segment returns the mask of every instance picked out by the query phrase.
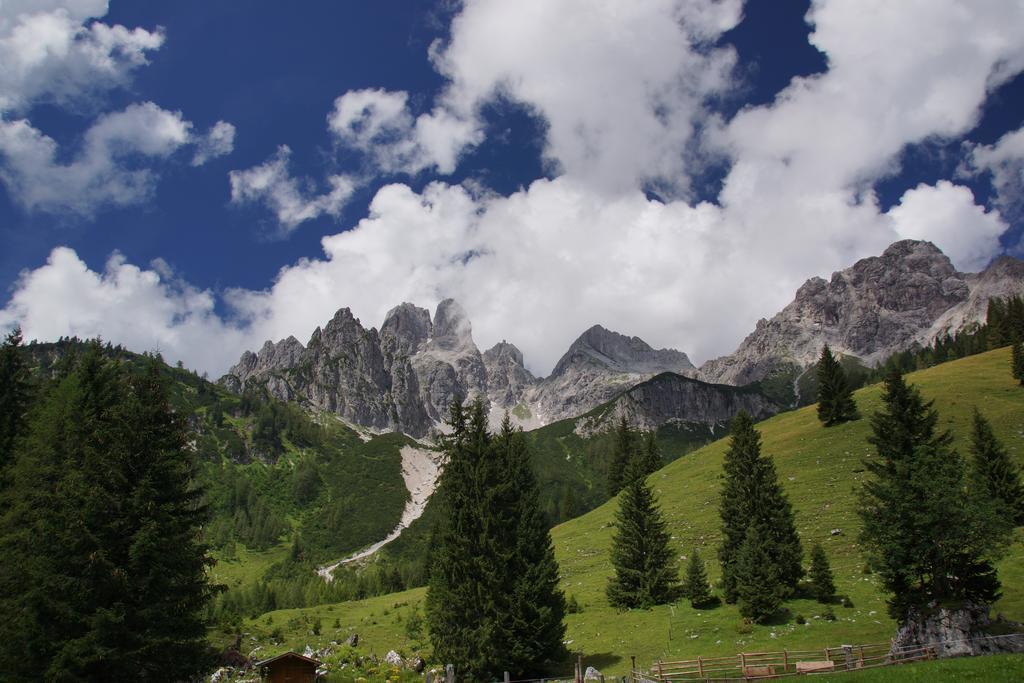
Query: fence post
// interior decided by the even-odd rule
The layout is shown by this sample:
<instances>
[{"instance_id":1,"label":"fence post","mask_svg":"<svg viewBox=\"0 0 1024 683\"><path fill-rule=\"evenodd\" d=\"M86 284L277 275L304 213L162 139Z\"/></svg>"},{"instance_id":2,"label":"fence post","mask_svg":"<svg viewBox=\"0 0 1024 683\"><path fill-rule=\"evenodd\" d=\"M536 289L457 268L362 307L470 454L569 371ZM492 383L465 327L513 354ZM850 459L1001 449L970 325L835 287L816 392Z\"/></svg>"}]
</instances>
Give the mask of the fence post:
<instances>
[{"instance_id":1,"label":"fence post","mask_svg":"<svg viewBox=\"0 0 1024 683\"><path fill-rule=\"evenodd\" d=\"M658 678L663 681L664 680L662 664L662 660L660 658L657 662Z\"/></svg>"},{"instance_id":2,"label":"fence post","mask_svg":"<svg viewBox=\"0 0 1024 683\"><path fill-rule=\"evenodd\" d=\"M746 674L745 653L739 653L740 665L740 673L746 678Z\"/></svg>"},{"instance_id":3,"label":"fence post","mask_svg":"<svg viewBox=\"0 0 1024 683\"><path fill-rule=\"evenodd\" d=\"M432 673L428 670L425 675L425 683L432 683Z\"/></svg>"},{"instance_id":4,"label":"fence post","mask_svg":"<svg viewBox=\"0 0 1024 683\"><path fill-rule=\"evenodd\" d=\"M863 645L859 645L859 668L863 668L864 664L864 649Z\"/></svg>"},{"instance_id":5,"label":"fence post","mask_svg":"<svg viewBox=\"0 0 1024 683\"><path fill-rule=\"evenodd\" d=\"M509 672L505 671L503 677L504 683L509 683L510 681L510 676Z\"/></svg>"},{"instance_id":6,"label":"fence post","mask_svg":"<svg viewBox=\"0 0 1024 683\"><path fill-rule=\"evenodd\" d=\"M843 645L842 648L844 655L844 662L846 670L851 670L853 661L852 649L852 645Z\"/></svg>"},{"instance_id":7,"label":"fence post","mask_svg":"<svg viewBox=\"0 0 1024 683\"><path fill-rule=\"evenodd\" d=\"M583 683L583 679L584 671L582 665L582 655L578 655L576 665L576 669L577 683Z\"/></svg>"},{"instance_id":8,"label":"fence post","mask_svg":"<svg viewBox=\"0 0 1024 683\"><path fill-rule=\"evenodd\" d=\"M704 674L703 669L702 660L701 656L698 655L697 659L698 675L702 680L704 678Z\"/></svg>"},{"instance_id":9,"label":"fence post","mask_svg":"<svg viewBox=\"0 0 1024 683\"><path fill-rule=\"evenodd\" d=\"M455 679L455 672L453 664L446 664L446 683L454 683Z\"/></svg>"},{"instance_id":10,"label":"fence post","mask_svg":"<svg viewBox=\"0 0 1024 683\"><path fill-rule=\"evenodd\" d=\"M788 649L784 649L783 653L783 657L784 673L788 673Z\"/></svg>"}]
</instances>

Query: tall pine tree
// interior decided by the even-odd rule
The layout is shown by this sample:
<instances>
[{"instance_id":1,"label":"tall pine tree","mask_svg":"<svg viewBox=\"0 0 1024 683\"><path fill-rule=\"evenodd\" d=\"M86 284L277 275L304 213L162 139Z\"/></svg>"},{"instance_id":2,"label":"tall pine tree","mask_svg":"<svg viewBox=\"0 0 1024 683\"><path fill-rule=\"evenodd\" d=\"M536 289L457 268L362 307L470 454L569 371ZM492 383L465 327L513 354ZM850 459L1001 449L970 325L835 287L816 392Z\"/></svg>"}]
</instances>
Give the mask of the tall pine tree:
<instances>
[{"instance_id":1,"label":"tall pine tree","mask_svg":"<svg viewBox=\"0 0 1024 683\"><path fill-rule=\"evenodd\" d=\"M539 503L539 491L523 436L506 419L498 436L488 434L486 410L479 400L466 411L456 403L451 408L452 433L443 443L448 460L437 491L442 508L441 519L433 531L430 579L426 602L427 623L437 657L456 666L459 676L471 680L487 679L507 670L519 676L540 672L563 654L565 599L558 586L558 570L550 537Z\"/></svg>"},{"instance_id":2,"label":"tall pine tree","mask_svg":"<svg viewBox=\"0 0 1024 683\"><path fill-rule=\"evenodd\" d=\"M607 489L610 497L614 497L621 491L625 483L624 478L631 462L634 458L636 450L635 435L630 427L626 417L622 415L615 429L613 450L609 464L607 479Z\"/></svg>"},{"instance_id":3,"label":"tall pine tree","mask_svg":"<svg viewBox=\"0 0 1024 683\"><path fill-rule=\"evenodd\" d=\"M1011 373L1013 378L1018 380L1021 386L1024 386L1024 343L1019 338L1014 341L1012 346L1011 361Z\"/></svg>"},{"instance_id":4,"label":"tall pine tree","mask_svg":"<svg viewBox=\"0 0 1024 683\"><path fill-rule=\"evenodd\" d=\"M815 543L811 552L811 565L809 571L810 584L815 598L822 603L829 603L834 600L836 591L833 574L823 547L820 543Z\"/></svg>"},{"instance_id":5,"label":"tall pine tree","mask_svg":"<svg viewBox=\"0 0 1024 683\"><path fill-rule=\"evenodd\" d=\"M3 489L4 469L12 462L15 440L25 432L26 418L30 402L28 369L21 351L22 339L20 327L8 334L0 350L0 490Z\"/></svg>"},{"instance_id":6,"label":"tall pine tree","mask_svg":"<svg viewBox=\"0 0 1024 683\"><path fill-rule=\"evenodd\" d=\"M692 607L699 609L708 606L717 601L712 596L704 563L696 547L688 560L685 579L682 590L683 594L689 599Z\"/></svg>"},{"instance_id":7,"label":"tall pine tree","mask_svg":"<svg viewBox=\"0 0 1024 683\"><path fill-rule=\"evenodd\" d=\"M637 458L624 476L627 482L620 497L612 540L611 561L614 573L605 589L610 605L621 608L647 607L672 601L678 593L678 570L670 544L670 536L662 514L655 501L653 491L647 483L642 470L642 462Z\"/></svg>"},{"instance_id":8,"label":"tall pine tree","mask_svg":"<svg viewBox=\"0 0 1024 683\"><path fill-rule=\"evenodd\" d=\"M0 668L16 678L55 680L183 680L200 674L210 663L202 615L212 591L206 579L207 556L198 539L204 514L192 485L192 472L182 422L170 409L155 369L130 383L124 370L103 358L99 345L93 343L74 368L34 410L13 473L11 504L0 524L0 551L6 559L0 570L3 612L10 617L0 624Z\"/></svg>"},{"instance_id":9,"label":"tall pine tree","mask_svg":"<svg viewBox=\"0 0 1024 683\"><path fill-rule=\"evenodd\" d=\"M635 457L640 458L642 462L639 470L646 476L652 474L660 469L664 463L661 452L658 446L655 433L653 431L648 433L645 439L643 450L637 453Z\"/></svg>"},{"instance_id":10,"label":"tall pine tree","mask_svg":"<svg viewBox=\"0 0 1024 683\"><path fill-rule=\"evenodd\" d=\"M996 505L997 513L1010 519L1014 525L1024 525L1024 486L1022 486L1019 470L1011 460L1005 448L996 438L988 421L975 409L973 417L971 446L972 460L972 482L978 492Z\"/></svg>"},{"instance_id":11,"label":"tall pine tree","mask_svg":"<svg viewBox=\"0 0 1024 683\"><path fill-rule=\"evenodd\" d=\"M885 379L882 410L873 415L871 442L878 455L863 462L871 477L862 487L858 511L863 523L861 540L889 598L889 614L901 621L912 607L922 607L932 602L969 601L990 604L999 595L999 583L992 562L1008 539L1008 528L976 497L968 497L964 484L964 464L951 445L952 435L937 430L938 414L929 402L925 403L917 389L907 385L897 368L891 368Z\"/></svg>"},{"instance_id":12,"label":"tall pine tree","mask_svg":"<svg viewBox=\"0 0 1024 683\"><path fill-rule=\"evenodd\" d=\"M804 573L802 567L802 547L796 530L791 506L779 483L773 461L761 454L760 436L748 414L741 411L733 421L730 444L723 463L725 479L721 495L720 514L722 522L723 540L719 553L726 602L735 603L739 597L741 575L738 569L740 551L750 529L756 525L759 529L758 543L768 543L770 560L775 566L770 574L779 582L778 593L784 597L792 593Z\"/></svg>"},{"instance_id":13,"label":"tall pine tree","mask_svg":"<svg viewBox=\"0 0 1024 683\"><path fill-rule=\"evenodd\" d=\"M780 609L784 593L784 586L778 564L772 560L773 551L772 530L762 522L758 521L749 526L737 552L735 565L736 587L736 597L740 614L761 624L771 618Z\"/></svg>"},{"instance_id":14,"label":"tall pine tree","mask_svg":"<svg viewBox=\"0 0 1024 683\"><path fill-rule=\"evenodd\" d=\"M842 366L832 353L827 343L823 348L817 367L816 375L818 383L818 418L827 427L853 420L859 417L849 384Z\"/></svg>"}]
</instances>

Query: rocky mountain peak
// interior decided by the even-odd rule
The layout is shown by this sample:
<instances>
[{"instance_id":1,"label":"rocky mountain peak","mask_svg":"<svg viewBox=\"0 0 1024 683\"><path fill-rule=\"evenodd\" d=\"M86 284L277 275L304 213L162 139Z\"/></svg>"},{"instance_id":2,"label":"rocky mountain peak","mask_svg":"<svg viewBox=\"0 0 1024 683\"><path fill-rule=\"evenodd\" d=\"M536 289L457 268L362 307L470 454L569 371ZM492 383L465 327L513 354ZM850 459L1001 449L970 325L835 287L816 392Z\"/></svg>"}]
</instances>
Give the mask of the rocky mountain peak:
<instances>
[{"instance_id":1,"label":"rocky mountain peak","mask_svg":"<svg viewBox=\"0 0 1024 683\"><path fill-rule=\"evenodd\" d=\"M445 299L439 303L436 309L433 328L433 342L442 348L452 349L462 347L473 346L471 325L465 310L454 299Z\"/></svg>"},{"instance_id":2,"label":"rocky mountain peak","mask_svg":"<svg viewBox=\"0 0 1024 683\"><path fill-rule=\"evenodd\" d=\"M524 358L522 353L515 345L503 340L486 351L483 355L486 363L506 363L516 365L523 366L524 362Z\"/></svg>"},{"instance_id":3,"label":"rocky mountain peak","mask_svg":"<svg viewBox=\"0 0 1024 683\"><path fill-rule=\"evenodd\" d=\"M1000 258L981 275L959 273L945 254L929 241L905 240L891 244L881 255L862 259L846 269L833 273L829 280L814 276L799 288L793 301L770 320L762 320L733 354L709 361L702 366L701 374L710 381L744 385L777 374L800 371L814 362L826 342L837 352L858 357L867 364L878 363L893 353L933 339L935 335L961 328L964 324L982 320L987 298L1024 292L1024 267L1018 259Z\"/></svg>"},{"instance_id":4,"label":"rocky mountain peak","mask_svg":"<svg viewBox=\"0 0 1024 683\"><path fill-rule=\"evenodd\" d=\"M429 311L409 303L404 302L388 311L380 331L382 342L386 347L385 351L394 354L411 355L432 336L433 328Z\"/></svg>"},{"instance_id":5,"label":"rocky mountain peak","mask_svg":"<svg viewBox=\"0 0 1024 683\"><path fill-rule=\"evenodd\" d=\"M575 366L590 364L600 365L616 372L654 374L661 372L671 372L682 373L694 369L686 354L672 349L656 350L638 337L629 337L607 329L600 325L594 325L583 333L570 347L566 354L560 359L551 375L552 378L561 376Z\"/></svg>"}]
</instances>

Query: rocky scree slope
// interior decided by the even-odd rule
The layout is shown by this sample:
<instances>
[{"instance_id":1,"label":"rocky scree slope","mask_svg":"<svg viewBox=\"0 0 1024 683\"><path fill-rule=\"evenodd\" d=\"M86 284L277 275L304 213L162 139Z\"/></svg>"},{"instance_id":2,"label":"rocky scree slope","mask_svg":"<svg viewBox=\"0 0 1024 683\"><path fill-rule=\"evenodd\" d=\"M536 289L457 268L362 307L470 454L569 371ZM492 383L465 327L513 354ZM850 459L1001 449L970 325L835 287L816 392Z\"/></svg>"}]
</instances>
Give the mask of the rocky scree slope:
<instances>
[{"instance_id":1,"label":"rocky scree slope","mask_svg":"<svg viewBox=\"0 0 1024 683\"><path fill-rule=\"evenodd\" d=\"M497 423L508 410L519 426L534 428L583 413L615 397L620 392L660 373L697 374L685 353L669 349L655 350L637 337L628 337L595 325L576 339L548 378L538 380L525 367L522 352L504 340L482 354L473 341L471 324L460 305L449 298L439 304L432 319L428 311L406 302L389 311L379 333L375 328L365 329L348 308L341 308L324 328L315 330L305 347L292 336L276 343L268 341L258 353L246 352L219 382L235 393L263 386L274 398L298 402L313 409L330 412L353 424L384 431L400 431L421 438L442 427L451 399L483 398L489 405L492 422Z\"/></svg>"},{"instance_id":2,"label":"rocky scree slope","mask_svg":"<svg viewBox=\"0 0 1024 683\"><path fill-rule=\"evenodd\" d=\"M769 320L762 319L733 354L708 361L699 370L706 381L743 385L780 375L798 374L816 361L825 342L841 354L858 357L867 366L884 361L890 354L933 341L937 335L954 332L972 323L984 322L988 298L1024 293L1024 262L1008 257L999 258L980 274L959 273L946 255L928 241L903 240L890 245L881 256L862 259L849 268L832 274L830 281L814 276L798 289L794 301Z\"/></svg>"}]
</instances>

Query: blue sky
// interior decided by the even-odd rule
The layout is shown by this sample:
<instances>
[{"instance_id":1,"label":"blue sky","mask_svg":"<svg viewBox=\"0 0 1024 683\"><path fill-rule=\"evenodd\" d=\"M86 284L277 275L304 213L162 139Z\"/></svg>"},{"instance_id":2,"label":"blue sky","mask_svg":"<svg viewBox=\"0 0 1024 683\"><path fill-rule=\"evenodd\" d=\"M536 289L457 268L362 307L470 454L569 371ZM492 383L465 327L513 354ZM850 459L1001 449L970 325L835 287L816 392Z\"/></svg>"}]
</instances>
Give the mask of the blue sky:
<instances>
[{"instance_id":1,"label":"blue sky","mask_svg":"<svg viewBox=\"0 0 1024 683\"><path fill-rule=\"evenodd\" d=\"M932 239L964 270L977 270L1002 253L1021 254L1024 147L1024 11L1018 2L756 2L683 0L619 1L313 2L284 7L280 3L183 0L171 3L35 0L0 6L0 327L21 324L29 338L100 335L219 375L245 349L292 334L303 341L339 307L348 306L370 327L403 299L429 308L450 295L466 306L482 348L506 338L522 347L531 368L544 375L576 335L594 322L689 352L697 361L730 352L757 321L781 309L806 277L829 274L902 238Z\"/></svg>"}]
</instances>

